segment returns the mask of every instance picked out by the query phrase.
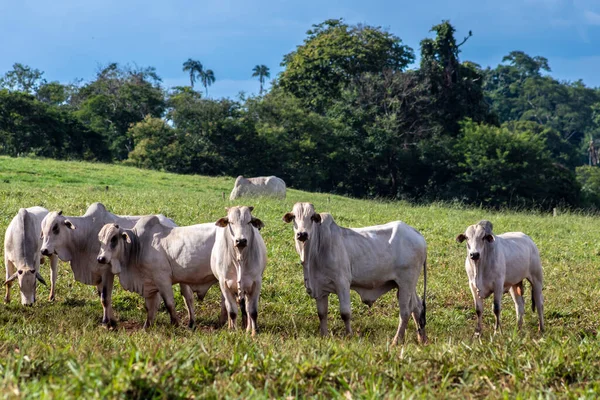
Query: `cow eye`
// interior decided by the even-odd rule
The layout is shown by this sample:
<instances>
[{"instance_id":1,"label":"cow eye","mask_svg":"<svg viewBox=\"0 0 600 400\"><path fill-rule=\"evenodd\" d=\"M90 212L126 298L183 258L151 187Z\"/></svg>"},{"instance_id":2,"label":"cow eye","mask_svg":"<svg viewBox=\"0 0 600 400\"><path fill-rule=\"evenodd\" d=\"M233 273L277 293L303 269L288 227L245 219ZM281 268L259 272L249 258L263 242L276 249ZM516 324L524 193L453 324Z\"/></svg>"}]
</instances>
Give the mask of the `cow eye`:
<instances>
[{"instance_id":1,"label":"cow eye","mask_svg":"<svg viewBox=\"0 0 600 400\"><path fill-rule=\"evenodd\" d=\"M36 271L34 270L30 270L30 273L34 274Z\"/></svg>"},{"instance_id":2,"label":"cow eye","mask_svg":"<svg viewBox=\"0 0 600 400\"><path fill-rule=\"evenodd\" d=\"M59 229L58 224L54 226L52 230L54 234L58 234L59 233Z\"/></svg>"},{"instance_id":3,"label":"cow eye","mask_svg":"<svg viewBox=\"0 0 600 400\"><path fill-rule=\"evenodd\" d=\"M21 275L23 274L23 270L18 270L18 274Z\"/></svg>"},{"instance_id":4,"label":"cow eye","mask_svg":"<svg viewBox=\"0 0 600 400\"><path fill-rule=\"evenodd\" d=\"M118 241L117 236L113 236L111 239L111 247L116 247Z\"/></svg>"}]
</instances>

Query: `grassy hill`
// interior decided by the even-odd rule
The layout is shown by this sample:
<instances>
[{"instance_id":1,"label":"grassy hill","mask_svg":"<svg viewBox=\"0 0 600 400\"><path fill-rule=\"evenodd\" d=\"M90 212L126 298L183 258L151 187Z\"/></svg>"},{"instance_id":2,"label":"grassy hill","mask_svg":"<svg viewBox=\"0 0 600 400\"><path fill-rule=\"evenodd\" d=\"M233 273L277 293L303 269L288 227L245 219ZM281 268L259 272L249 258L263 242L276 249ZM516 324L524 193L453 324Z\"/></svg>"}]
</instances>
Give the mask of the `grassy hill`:
<instances>
[{"instance_id":1,"label":"grassy hill","mask_svg":"<svg viewBox=\"0 0 600 400\"><path fill-rule=\"evenodd\" d=\"M259 335L253 339L246 334L216 327L219 311L219 290L213 286L204 302L197 304L198 329L170 326L167 313L160 311L155 327L147 331L141 329L145 316L143 299L116 286L113 299L118 328L112 332L100 326L102 308L93 287L75 282L67 264L60 263L56 302L47 302L48 288L38 288L38 301L31 309L20 306L17 286L13 285L13 302L0 307L0 383L3 397L82 398L146 398L232 397L251 398L299 396L370 398L409 396L448 397L567 395L593 397L600 388L600 343L597 332L600 316L598 217L576 214L552 215L524 212L491 212L486 210L443 205L415 206L407 203L357 200L337 196L289 190L286 201L258 199L229 202L228 197L234 179L176 175L102 164L0 157L0 237L19 208L40 205L52 210L62 209L66 215L82 215L90 203L100 201L117 214L163 213L181 225L214 221L225 215L224 207L234 204L254 205L254 214L267 225L262 231L269 257L259 307ZM335 296L330 296L330 338L319 337L315 302L305 292L299 258L294 250L292 228L280 219L298 201L312 201L318 211L330 211L341 226L367 226L399 219L417 228L428 241L428 346L417 346L414 322L410 322L405 346L390 347L399 319L394 293L389 293L368 309L354 292L352 297L354 337L345 338ZM464 269L465 248L453 239L470 224L484 218L493 221L496 232L525 231L540 247L545 276L545 312L547 332L541 337L537 332L537 317L530 311L530 287L526 284L526 312L523 330L517 333L513 302L507 293L503 302L503 333L494 337L491 298L485 301L483 338L474 340L475 315ZM177 293L177 309L185 323L185 308ZM49 279L48 265L42 265L42 275ZM417 291L422 292L422 277Z\"/></svg>"}]
</instances>

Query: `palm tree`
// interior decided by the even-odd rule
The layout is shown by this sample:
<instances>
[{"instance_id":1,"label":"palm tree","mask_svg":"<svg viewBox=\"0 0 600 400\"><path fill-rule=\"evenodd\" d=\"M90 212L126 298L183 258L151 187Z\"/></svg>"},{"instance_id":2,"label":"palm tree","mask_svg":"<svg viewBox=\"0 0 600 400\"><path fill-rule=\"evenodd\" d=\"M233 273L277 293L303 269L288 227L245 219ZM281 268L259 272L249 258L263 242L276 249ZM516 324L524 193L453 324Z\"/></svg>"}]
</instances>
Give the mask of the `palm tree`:
<instances>
[{"instance_id":1,"label":"palm tree","mask_svg":"<svg viewBox=\"0 0 600 400\"><path fill-rule=\"evenodd\" d=\"M204 73L203 66L201 62L190 58L183 63L183 71L185 72L189 71L190 79L190 85L192 90L197 77L202 77Z\"/></svg>"},{"instance_id":2,"label":"palm tree","mask_svg":"<svg viewBox=\"0 0 600 400\"><path fill-rule=\"evenodd\" d=\"M206 70L205 70L200 73L200 77L203 85L204 86L206 91L206 95L208 96L208 86L212 85L215 81L216 80L214 74L214 72L210 69Z\"/></svg>"},{"instance_id":3,"label":"palm tree","mask_svg":"<svg viewBox=\"0 0 600 400\"><path fill-rule=\"evenodd\" d=\"M257 65L253 68L252 72L253 71L252 77L257 77L259 78L260 86L260 93L262 96L264 81L265 83L265 78L270 78L270 74L269 69L266 65Z\"/></svg>"}]
</instances>

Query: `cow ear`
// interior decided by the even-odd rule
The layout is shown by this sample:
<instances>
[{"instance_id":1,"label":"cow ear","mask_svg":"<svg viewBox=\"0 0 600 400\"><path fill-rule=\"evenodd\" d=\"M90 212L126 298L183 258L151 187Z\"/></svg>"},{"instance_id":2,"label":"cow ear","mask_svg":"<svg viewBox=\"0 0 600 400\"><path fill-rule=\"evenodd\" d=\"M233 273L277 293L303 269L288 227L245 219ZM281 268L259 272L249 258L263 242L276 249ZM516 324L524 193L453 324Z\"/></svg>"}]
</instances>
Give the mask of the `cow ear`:
<instances>
[{"instance_id":1,"label":"cow ear","mask_svg":"<svg viewBox=\"0 0 600 400\"><path fill-rule=\"evenodd\" d=\"M17 278L18 274L16 271L15 273L8 278L4 283L4 285L6 285L13 281Z\"/></svg>"},{"instance_id":2,"label":"cow ear","mask_svg":"<svg viewBox=\"0 0 600 400\"><path fill-rule=\"evenodd\" d=\"M251 212L254 210L254 206L250 206L248 207L250 211Z\"/></svg>"},{"instance_id":3,"label":"cow ear","mask_svg":"<svg viewBox=\"0 0 600 400\"><path fill-rule=\"evenodd\" d=\"M75 225L69 220L65 220L64 222L65 226L67 226L69 229L74 230L76 229Z\"/></svg>"},{"instance_id":4,"label":"cow ear","mask_svg":"<svg viewBox=\"0 0 600 400\"><path fill-rule=\"evenodd\" d=\"M57 214L60 215L64 214L63 213L62 209L61 211L60 209Z\"/></svg>"},{"instance_id":5,"label":"cow ear","mask_svg":"<svg viewBox=\"0 0 600 400\"><path fill-rule=\"evenodd\" d=\"M490 243L494 242L495 240L494 236L490 234L489 234L484 237L485 241L486 240Z\"/></svg>"},{"instance_id":6,"label":"cow ear","mask_svg":"<svg viewBox=\"0 0 600 400\"><path fill-rule=\"evenodd\" d=\"M260 219L256 218L252 218L250 222L253 226L259 230L260 230L265 226L263 222Z\"/></svg>"},{"instance_id":7,"label":"cow ear","mask_svg":"<svg viewBox=\"0 0 600 400\"><path fill-rule=\"evenodd\" d=\"M311 218L312 221L317 223L321 223L322 222L321 215L317 213L315 213Z\"/></svg>"},{"instance_id":8,"label":"cow ear","mask_svg":"<svg viewBox=\"0 0 600 400\"><path fill-rule=\"evenodd\" d=\"M285 223L289 223L295 219L295 215L293 213L289 212L288 212L282 218Z\"/></svg>"},{"instance_id":9,"label":"cow ear","mask_svg":"<svg viewBox=\"0 0 600 400\"><path fill-rule=\"evenodd\" d=\"M121 236L126 242L126 243L130 244L131 243L131 239L128 233L127 232L123 232L121 235Z\"/></svg>"},{"instance_id":10,"label":"cow ear","mask_svg":"<svg viewBox=\"0 0 600 400\"><path fill-rule=\"evenodd\" d=\"M225 227L227 226L229 222L227 217L223 217L216 221L215 225L219 227Z\"/></svg>"},{"instance_id":11,"label":"cow ear","mask_svg":"<svg viewBox=\"0 0 600 400\"><path fill-rule=\"evenodd\" d=\"M462 233L456 236L456 241L459 243L465 242L464 241L468 238L463 234Z\"/></svg>"}]
</instances>

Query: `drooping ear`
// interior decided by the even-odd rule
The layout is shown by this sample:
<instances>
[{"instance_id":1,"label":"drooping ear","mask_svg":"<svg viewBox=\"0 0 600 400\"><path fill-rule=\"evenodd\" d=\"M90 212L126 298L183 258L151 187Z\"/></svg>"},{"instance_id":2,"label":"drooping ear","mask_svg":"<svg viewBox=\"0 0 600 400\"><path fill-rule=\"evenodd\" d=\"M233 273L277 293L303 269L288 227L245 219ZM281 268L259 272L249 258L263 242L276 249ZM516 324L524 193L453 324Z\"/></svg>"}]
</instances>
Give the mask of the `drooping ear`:
<instances>
[{"instance_id":1,"label":"drooping ear","mask_svg":"<svg viewBox=\"0 0 600 400\"><path fill-rule=\"evenodd\" d=\"M48 286L46 282L43 278L39 272L36 272L36 279L43 284L43 285Z\"/></svg>"},{"instance_id":2,"label":"drooping ear","mask_svg":"<svg viewBox=\"0 0 600 400\"><path fill-rule=\"evenodd\" d=\"M60 209L57 214L60 215L64 214L63 213L62 209L61 211Z\"/></svg>"},{"instance_id":3,"label":"drooping ear","mask_svg":"<svg viewBox=\"0 0 600 400\"><path fill-rule=\"evenodd\" d=\"M228 219L227 217L223 217L216 221L215 225L219 227L226 227L229 223Z\"/></svg>"},{"instance_id":4,"label":"drooping ear","mask_svg":"<svg viewBox=\"0 0 600 400\"><path fill-rule=\"evenodd\" d=\"M485 241L486 240L490 243L494 242L495 240L494 236L490 234L489 234L484 237Z\"/></svg>"},{"instance_id":5,"label":"drooping ear","mask_svg":"<svg viewBox=\"0 0 600 400\"><path fill-rule=\"evenodd\" d=\"M10 283L16 279L18 275L18 272L16 272L8 278L5 282L4 285L6 285Z\"/></svg>"},{"instance_id":6,"label":"drooping ear","mask_svg":"<svg viewBox=\"0 0 600 400\"><path fill-rule=\"evenodd\" d=\"M253 226L259 230L260 230L265 226L264 224L260 219L252 217L251 221L250 222Z\"/></svg>"},{"instance_id":7,"label":"drooping ear","mask_svg":"<svg viewBox=\"0 0 600 400\"><path fill-rule=\"evenodd\" d=\"M289 212L288 212L282 218L285 223L289 223L293 221L295 219L295 215L293 213Z\"/></svg>"},{"instance_id":8,"label":"drooping ear","mask_svg":"<svg viewBox=\"0 0 600 400\"><path fill-rule=\"evenodd\" d=\"M75 230L76 228L70 220L65 220L64 222L65 226L66 226L70 229Z\"/></svg>"},{"instance_id":9,"label":"drooping ear","mask_svg":"<svg viewBox=\"0 0 600 400\"><path fill-rule=\"evenodd\" d=\"M126 232L122 232L121 236L125 241L125 242L129 244L131 243L131 239L128 233Z\"/></svg>"},{"instance_id":10,"label":"drooping ear","mask_svg":"<svg viewBox=\"0 0 600 400\"><path fill-rule=\"evenodd\" d=\"M311 219L313 222L320 223L322 222L321 215L317 213L316 213L311 216Z\"/></svg>"},{"instance_id":11,"label":"drooping ear","mask_svg":"<svg viewBox=\"0 0 600 400\"><path fill-rule=\"evenodd\" d=\"M467 239L466 235L465 235L461 233L462 234L460 234L456 236L456 240L458 243L462 243L463 242Z\"/></svg>"}]
</instances>

